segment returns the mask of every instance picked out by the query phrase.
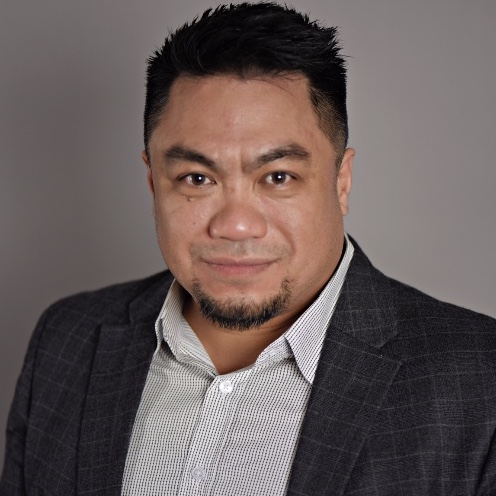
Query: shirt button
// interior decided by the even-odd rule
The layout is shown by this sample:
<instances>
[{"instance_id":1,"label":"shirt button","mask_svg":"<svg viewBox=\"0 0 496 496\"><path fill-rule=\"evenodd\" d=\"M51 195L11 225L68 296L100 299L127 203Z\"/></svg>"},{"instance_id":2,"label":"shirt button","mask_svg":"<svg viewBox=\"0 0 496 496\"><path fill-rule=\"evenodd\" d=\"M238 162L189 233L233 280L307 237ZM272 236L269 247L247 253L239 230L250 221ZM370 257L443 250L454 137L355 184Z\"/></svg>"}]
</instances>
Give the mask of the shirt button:
<instances>
[{"instance_id":1,"label":"shirt button","mask_svg":"<svg viewBox=\"0 0 496 496\"><path fill-rule=\"evenodd\" d=\"M192 477L197 481L200 481L204 479L206 474L204 469L202 467L198 466L194 468L193 468L191 472Z\"/></svg>"},{"instance_id":2,"label":"shirt button","mask_svg":"<svg viewBox=\"0 0 496 496\"><path fill-rule=\"evenodd\" d=\"M233 388L233 386L230 380L223 380L219 385L219 390L224 394L228 394L232 392Z\"/></svg>"}]
</instances>

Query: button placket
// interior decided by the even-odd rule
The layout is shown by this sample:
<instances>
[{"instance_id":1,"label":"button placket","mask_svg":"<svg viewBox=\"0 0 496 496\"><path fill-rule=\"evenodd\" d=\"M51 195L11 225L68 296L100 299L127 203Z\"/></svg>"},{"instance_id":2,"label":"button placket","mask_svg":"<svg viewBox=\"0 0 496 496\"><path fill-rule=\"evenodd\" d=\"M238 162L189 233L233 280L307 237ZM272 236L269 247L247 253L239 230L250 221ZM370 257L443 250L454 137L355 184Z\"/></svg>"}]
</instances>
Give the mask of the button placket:
<instances>
[{"instance_id":1,"label":"button placket","mask_svg":"<svg viewBox=\"0 0 496 496\"><path fill-rule=\"evenodd\" d=\"M211 384L204 397L201 413L190 445L178 494L182 496L189 496L207 494L212 483L212 478L216 471L216 465L227 435L231 426L232 420L243 389L242 385L250 374L250 370L224 376L217 376Z\"/></svg>"}]
</instances>

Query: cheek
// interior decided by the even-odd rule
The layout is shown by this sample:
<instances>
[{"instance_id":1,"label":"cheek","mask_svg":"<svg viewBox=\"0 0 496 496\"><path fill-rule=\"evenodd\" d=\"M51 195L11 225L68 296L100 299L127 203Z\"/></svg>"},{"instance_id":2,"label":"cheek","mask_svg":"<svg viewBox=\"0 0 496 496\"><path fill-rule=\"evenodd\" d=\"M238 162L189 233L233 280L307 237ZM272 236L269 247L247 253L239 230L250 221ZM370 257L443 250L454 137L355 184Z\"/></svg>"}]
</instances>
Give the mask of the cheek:
<instances>
[{"instance_id":1,"label":"cheek","mask_svg":"<svg viewBox=\"0 0 496 496\"><path fill-rule=\"evenodd\" d=\"M307 278L318 279L321 283L330 276L329 269L329 262L339 256L343 228L342 219L337 202L332 198L327 198L320 201L314 201L310 204L301 205L296 208L285 208L278 217L278 231L284 236L286 241L291 247L292 254L289 269L294 277L299 280Z\"/></svg>"},{"instance_id":2,"label":"cheek","mask_svg":"<svg viewBox=\"0 0 496 496\"><path fill-rule=\"evenodd\" d=\"M297 245L307 244L311 247L315 242L320 240L339 227L339 222L342 216L336 192L329 187L314 187L304 195L300 195L292 201L281 205L275 205L265 206L270 218L278 230L282 232Z\"/></svg>"},{"instance_id":3,"label":"cheek","mask_svg":"<svg viewBox=\"0 0 496 496\"><path fill-rule=\"evenodd\" d=\"M207 232L208 228L209 210L207 205L197 199L190 199L186 197L170 198L155 203L155 214L157 229L161 243L166 243L169 249L173 249L184 250L184 246L199 236L200 232Z\"/></svg>"}]
</instances>

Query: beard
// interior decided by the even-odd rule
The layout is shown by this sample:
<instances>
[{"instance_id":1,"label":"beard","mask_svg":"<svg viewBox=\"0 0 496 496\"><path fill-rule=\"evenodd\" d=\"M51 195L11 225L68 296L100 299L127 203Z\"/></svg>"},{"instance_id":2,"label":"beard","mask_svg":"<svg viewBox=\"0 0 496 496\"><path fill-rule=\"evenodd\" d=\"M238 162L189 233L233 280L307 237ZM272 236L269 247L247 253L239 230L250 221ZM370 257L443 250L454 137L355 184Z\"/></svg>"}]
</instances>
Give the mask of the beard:
<instances>
[{"instance_id":1,"label":"beard","mask_svg":"<svg viewBox=\"0 0 496 496\"><path fill-rule=\"evenodd\" d=\"M235 301L233 298L226 301L220 302L206 294L198 281L194 282L192 288L192 295L199 305L202 315L214 324L225 329L240 331L245 331L259 327L263 324L282 313L288 306L291 296L291 291L288 279L284 280L281 284L279 292L273 296L264 300L259 303L247 300Z\"/></svg>"}]
</instances>

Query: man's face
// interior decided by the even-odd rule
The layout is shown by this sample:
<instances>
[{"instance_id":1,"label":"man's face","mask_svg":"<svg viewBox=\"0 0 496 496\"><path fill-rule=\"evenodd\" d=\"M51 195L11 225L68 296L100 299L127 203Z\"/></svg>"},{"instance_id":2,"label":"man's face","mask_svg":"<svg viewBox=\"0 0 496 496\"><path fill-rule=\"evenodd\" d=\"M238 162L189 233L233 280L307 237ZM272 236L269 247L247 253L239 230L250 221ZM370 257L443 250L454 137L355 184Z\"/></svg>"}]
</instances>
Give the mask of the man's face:
<instances>
[{"instance_id":1,"label":"man's face","mask_svg":"<svg viewBox=\"0 0 496 496\"><path fill-rule=\"evenodd\" d=\"M169 100L149 142L148 180L153 194L158 240L166 264L179 282L191 296L187 303L195 310L225 315L215 321L226 327L241 329L263 325L274 326L292 322L313 300L331 276L339 261L343 246L343 216L347 210L354 150L347 149L338 173L336 169L334 148L320 127L309 97L307 81L302 77L270 77L243 79L228 75L197 78L180 77L172 86Z\"/></svg>"}]
</instances>

